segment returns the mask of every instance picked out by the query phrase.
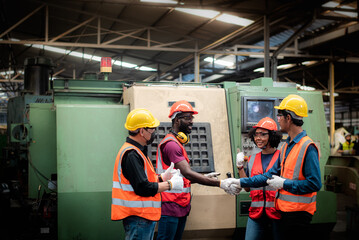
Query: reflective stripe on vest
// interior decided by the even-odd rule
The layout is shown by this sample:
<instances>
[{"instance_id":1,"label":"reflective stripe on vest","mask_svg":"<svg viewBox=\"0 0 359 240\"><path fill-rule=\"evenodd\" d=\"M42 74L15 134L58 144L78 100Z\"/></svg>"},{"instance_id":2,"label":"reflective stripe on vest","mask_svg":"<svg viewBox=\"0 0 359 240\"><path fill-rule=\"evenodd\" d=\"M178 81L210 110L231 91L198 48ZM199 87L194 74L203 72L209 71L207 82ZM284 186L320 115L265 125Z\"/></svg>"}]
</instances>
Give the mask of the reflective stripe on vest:
<instances>
[{"instance_id":1,"label":"reflective stripe on vest","mask_svg":"<svg viewBox=\"0 0 359 240\"><path fill-rule=\"evenodd\" d=\"M275 205L274 201L276 192L276 189L268 186L263 186L265 187L250 188L250 196L252 200L249 211L249 217L253 219L258 219L263 215L264 211L268 217L272 219L280 219L280 213L275 209ZM248 164L248 169L250 177L257 175L263 174L262 154L261 152L254 155L251 155ZM279 150L276 150L272 157L270 162L265 170L268 171L274 164L278 160Z\"/></svg>"},{"instance_id":2,"label":"reflective stripe on vest","mask_svg":"<svg viewBox=\"0 0 359 240\"><path fill-rule=\"evenodd\" d=\"M174 202L184 207L188 205L190 202L191 185L190 181L187 179L181 174L181 177L183 177L184 185L183 189L182 191L174 190L168 190L161 193L163 203L164 202ZM159 174L164 173L169 166L167 166L164 162L162 158L161 148L162 144L163 144L169 141L173 141L177 143L181 149L186 160L188 164L189 160L185 150L181 143L179 143L177 139L171 134L167 134L165 137L159 144L156 155L156 170L157 174Z\"/></svg>"},{"instance_id":3,"label":"reflective stripe on vest","mask_svg":"<svg viewBox=\"0 0 359 240\"><path fill-rule=\"evenodd\" d=\"M290 202L305 203L309 204L310 203L316 202L316 195L310 197L306 197L298 195L292 196L294 195L289 195L279 194L279 199Z\"/></svg>"},{"instance_id":4,"label":"reflective stripe on vest","mask_svg":"<svg viewBox=\"0 0 359 240\"><path fill-rule=\"evenodd\" d=\"M112 204L116 205L129 207L132 208L147 208L151 207L156 208L160 208L161 206L161 202L147 201L129 201L121 199L117 199L116 198L112 199Z\"/></svg>"},{"instance_id":5,"label":"reflective stripe on vest","mask_svg":"<svg viewBox=\"0 0 359 240\"><path fill-rule=\"evenodd\" d=\"M266 203L265 206L267 208L274 208L275 206L274 202L269 202L259 201L255 201L257 202L252 202L251 205L251 207L264 207L264 203Z\"/></svg>"},{"instance_id":6,"label":"reflective stripe on vest","mask_svg":"<svg viewBox=\"0 0 359 240\"><path fill-rule=\"evenodd\" d=\"M307 136L305 136L297 143L293 147L284 160L288 146L288 143L283 144L281 151L281 177L291 180L305 180L305 176L303 174L302 169L306 153L309 146L312 145L317 148L313 141ZM313 215L316 210L316 192L305 194L297 195L284 190L285 189L280 189L277 194L276 205L279 209L286 212L301 211L306 211ZM318 152L318 156L320 159L319 152Z\"/></svg>"},{"instance_id":7,"label":"reflective stripe on vest","mask_svg":"<svg viewBox=\"0 0 359 240\"><path fill-rule=\"evenodd\" d=\"M176 142L176 139L172 136L167 135L160 143L157 149L156 157L157 155L156 164L156 173L159 174L163 173L165 172L165 168L164 170L163 165L162 156L160 150L160 146L164 143L171 140Z\"/></svg>"},{"instance_id":8,"label":"reflective stripe on vest","mask_svg":"<svg viewBox=\"0 0 359 240\"><path fill-rule=\"evenodd\" d=\"M121 164L123 157L126 152L130 150L135 150L141 157L144 162L144 170L149 182L158 182L158 178L155 172L151 162L142 152L142 151L133 145L126 142L121 148L116 158L115 166L113 176L112 196L111 215L111 220L120 220L132 215L142 217L154 221L159 221L161 214L161 197L159 193L154 196L146 197L139 196L135 193L133 188L127 179L123 176Z\"/></svg>"}]
</instances>

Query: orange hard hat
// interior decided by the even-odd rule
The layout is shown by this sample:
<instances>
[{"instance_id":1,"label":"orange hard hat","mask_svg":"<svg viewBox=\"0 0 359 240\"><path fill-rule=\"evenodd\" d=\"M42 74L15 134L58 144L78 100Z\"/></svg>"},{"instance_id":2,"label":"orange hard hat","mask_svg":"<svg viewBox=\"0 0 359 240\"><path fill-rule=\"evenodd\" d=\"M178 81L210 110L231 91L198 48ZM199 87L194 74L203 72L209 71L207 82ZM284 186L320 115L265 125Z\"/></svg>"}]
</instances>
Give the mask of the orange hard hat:
<instances>
[{"instance_id":1,"label":"orange hard hat","mask_svg":"<svg viewBox=\"0 0 359 240\"><path fill-rule=\"evenodd\" d=\"M179 112L189 112L193 114L198 114L198 112L194 110L191 104L185 100L181 100L176 102L171 106L170 111L170 113L168 117L171 118L174 113Z\"/></svg>"},{"instance_id":2,"label":"orange hard hat","mask_svg":"<svg viewBox=\"0 0 359 240\"><path fill-rule=\"evenodd\" d=\"M277 126L276 122L272 119L268 117L266 117L262 119L254 126L252 127L255 128L261 128L274 131L277 131Z\"/></svg>"}]
</instances>

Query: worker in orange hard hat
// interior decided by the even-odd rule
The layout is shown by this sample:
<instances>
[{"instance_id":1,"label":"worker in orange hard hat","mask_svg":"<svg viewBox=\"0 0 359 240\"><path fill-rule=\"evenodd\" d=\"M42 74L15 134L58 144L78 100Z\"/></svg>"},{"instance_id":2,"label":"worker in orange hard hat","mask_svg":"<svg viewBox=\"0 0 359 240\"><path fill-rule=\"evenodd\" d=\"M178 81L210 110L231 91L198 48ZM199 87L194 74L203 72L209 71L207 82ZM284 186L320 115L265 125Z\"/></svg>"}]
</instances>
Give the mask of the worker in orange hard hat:
<instances>
[{"instance_id":1,"label":"worker in orange hard hat","mask_svg":"<svg viewBox=\"0 0 359 240\"><path fill-rule=\"evenodd\" d=\"M189 135L192 130L194 115L199 113L194 110L191 104L184 100L175 102L171 107L169 116L172 120L172 127L170 131L160 143L157 149L156 169L158 173L165 171L173 165L175 169L179 169L183 176L184 186L182 191L166 191L161 193L162 199L162 207L161 218L159 222L157 240L164 239L168 240L181 239L185 226L187 218L191 208L191 182L193 182L209 186L216 186L226 190L230 187L226 180L217 180L218 173L211 173L204 175L198 173L192 170L189 163L190 161L186 151L183 145L189 141Z\"/></svg>"},{"instance_id":2,"label":"worker in orange hard hat","mask_svg":"<svg viewBox=\"0 0 359 240\"><path fill-rule=\"evenodd\" d=\"M153 239L156 222L160 219L161 213L161 198L160 193L169 190L183 191L183 179L178 172L173 170L173 168L169 168L162 174L161 183L147 154L147 146L153 142L156 128L160 123L152 114L148 109L134 109L128 115L126 120L125 127L129 132L129 136L119 151L115 163L113 174L112 203L111 208L111 220L122 220L125 231L125 239L149 240Z\"/></svg>"},{"instance_id":3,"label":"worker in orange hard hat","mask_svg":"<svg viewBox=\"0 0 359 240\"><path fill-rule=\"evenodd\" d=\"M284 239L303 239L311 237L310 228L310 223L316 210L316 199L317 193L322 187L319 162L319 151L312 139L307 136L306 132L302 127L304 123L303 119L308 116L308 107L306 102L300 95L290 94L279 105L274 107L278 110L277 119L280 127L280 131L288 134L288 137L282 146L279 160L265 173L248 178L232 179L230 189L234 184L244 188L249 187L262 187L267 185L274 190L278 191L275 201L275 206L281 215L281 228Z\"/></svg>"},{"instance_id":4,"label":"worker in orange hard hat","mask_svg":"<svg viewBox=\"0 0 359 240\"><path fill-rule=\"evenodd\" d=\"M250 130L248 135L258 148L262 149L262 151L249 157L247 168L244 171L244 155L241 151L237 154L236 163L240 178L252 177L268 171L278 159L280 155L280 151L277 148L282 138L282 133L277 130L277 125L275 121L268 117L262 119ZM257 188L253 187L249 188L245 188L246 192L250 191L250 196L252 199L251 205L249 209L249 217L247 222L245 240L258 239L266 232L271 232L274 240L281 239L280 233L280 213L275 208L274 203L276 191L266 186L262 188Z\"/></svg>"}]
</instances>

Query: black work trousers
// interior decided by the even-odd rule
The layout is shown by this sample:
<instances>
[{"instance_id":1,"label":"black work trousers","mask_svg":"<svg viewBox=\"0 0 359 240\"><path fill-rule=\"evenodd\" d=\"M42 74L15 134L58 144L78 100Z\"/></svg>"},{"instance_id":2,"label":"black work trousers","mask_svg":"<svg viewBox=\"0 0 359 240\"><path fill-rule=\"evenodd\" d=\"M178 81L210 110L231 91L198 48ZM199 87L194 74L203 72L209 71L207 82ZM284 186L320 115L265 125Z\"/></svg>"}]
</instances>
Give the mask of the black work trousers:
<instances>
[{"instance_id":1,"label":"black work trousers","mask_svg":"<svg viewBox=\"0 0 359 240\"><path fill-rule=\"evenodd\" d=\"M305 211L300 211L298 212L281 212L281 228L283 239L300 240L306 240L313 239L310 232L310 223L312 219L313 215L312 215Z\"/></svg>"}]
</instances>

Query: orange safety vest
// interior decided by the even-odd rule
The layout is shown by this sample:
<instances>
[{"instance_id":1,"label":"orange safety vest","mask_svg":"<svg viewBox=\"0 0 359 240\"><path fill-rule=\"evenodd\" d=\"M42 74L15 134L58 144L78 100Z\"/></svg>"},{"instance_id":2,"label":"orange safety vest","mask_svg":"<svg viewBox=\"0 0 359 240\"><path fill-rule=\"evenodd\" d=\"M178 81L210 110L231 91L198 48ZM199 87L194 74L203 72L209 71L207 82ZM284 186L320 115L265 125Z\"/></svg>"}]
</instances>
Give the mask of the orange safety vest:
<instances>
[{"instance_id":1,"label":"orange safety vest","mask_svg":"<svg viewBox=\"0 0 359 240\"><path fill-rule=\"evenodd\" d=\"M267 216L272 219L280 219L281 215L275 208L275 203L274 205L275 200L276 190L271 188L268 185L263 187L255 188L250 188L250 196L252 199L251 205L249 209L249 216L253 219L257 219L261 217L265 210ZM255 155L251 155L248 163L248 168L250 177L257 175L263 174L262 157L262 152ZM267 172L274 164L278 158L280 151L276 150L272 157L272 158L265 172Z\"/></svg>"},{"instance_id":2,"label":"orange safety vest","mask_svg":"<svg viewBox=\"0 0 359 240\"><path fill-rule=\"evenodd\" d=\"M156 221L160 220L161 214L161 196L158 192L155 196L143 197L136 194L128 179L124 177L121 166L122 160L125 153L130 150L135 150L142 158L144 162L144 170L148 178L148 182L158 182L158 177L149 158L145 156L141 150L135 146L127 142L126 141L121 148L116 158L113 175L112 199L111 214L111 220L120 220L132 215L141 217L149 220Z\"/></svg>"},{"instance_id":3,"label":"orange safety vest","mask_svg":"<svg viewBox=\"0 0 359 240\"><path fill-rule=\"evenodd\" d=\"M191 193L191 182L187 179L182 176L184 182L184 186L182 191L174 190L169 190L162 192L161 193L162 198L162 202L174 202L178 204L183 207L187 206L190 202L191 198L190 191ZM156 169L158 174L164 173L169 167L169 166L164 163L163 160L161 149L161 145L169 141L173 141L177 143L180 147L182 151L183 155L188 163L189 163L189 159L186 151L182 144L171 134L167 134L165 138L161 141L157 149L156 160Z\"/></svg>"},{"instance_id":4,"label":"orange safety vest","mask_svg":"<svg viewBox=\"0 0 359 240\"><path fill-rule=\"evenodd\" d=\"M281 177L292 180L305 180L302 169L306 152L309 146L312 145L318 150L318 149L312 140L307 136L305 136L296 144L293 147L286 158L284 163L284 159L288 145L287 143L283 144L281 151L281 155L280 159L281 163ZM288 212L305 211L313 215L316 210L316 198L317 192L314 192L306 194L301 194L299 195L290 193L282 188L278 192L276 200L276 208L284 212Z\"/></svg>"}]
</instances>

